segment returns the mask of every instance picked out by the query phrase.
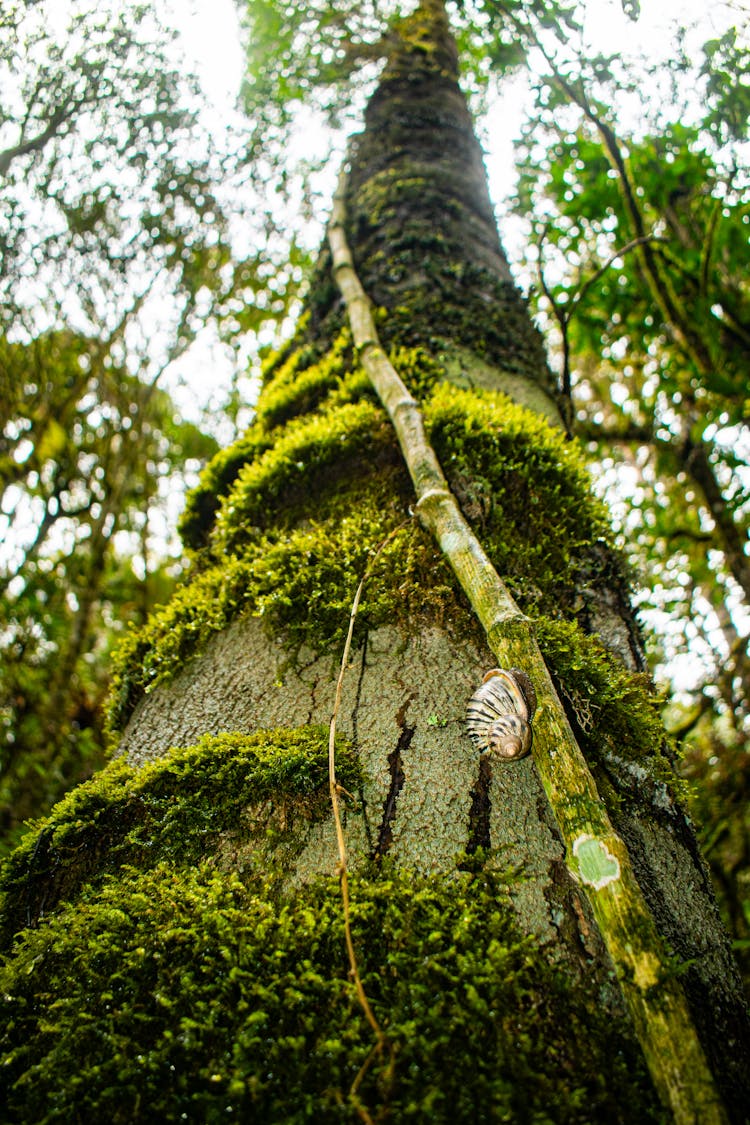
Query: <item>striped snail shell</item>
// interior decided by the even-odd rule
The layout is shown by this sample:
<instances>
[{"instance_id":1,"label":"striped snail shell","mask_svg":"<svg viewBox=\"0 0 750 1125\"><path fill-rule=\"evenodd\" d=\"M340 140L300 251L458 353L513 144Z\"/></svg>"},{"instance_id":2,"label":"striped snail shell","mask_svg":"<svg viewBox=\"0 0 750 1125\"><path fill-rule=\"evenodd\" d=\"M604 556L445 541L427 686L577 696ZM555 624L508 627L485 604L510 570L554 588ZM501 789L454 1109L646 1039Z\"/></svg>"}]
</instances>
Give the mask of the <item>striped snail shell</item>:
<instances>
[{"instance_id":1,"label":"striped snail shell","mask_svg":"<svg viewBox=\"0 0 750 1125\"><path fill-rule=\"evenodd\" d=\"M502 759L511 760L523 757L530 751L532 739L531 722L536 709L536 694L532 683L527 674L517 669L493 669L485 675L482 683L469 701L467 708L467 731L482 754L490 753Z\"/></svg>"}]
</instances>

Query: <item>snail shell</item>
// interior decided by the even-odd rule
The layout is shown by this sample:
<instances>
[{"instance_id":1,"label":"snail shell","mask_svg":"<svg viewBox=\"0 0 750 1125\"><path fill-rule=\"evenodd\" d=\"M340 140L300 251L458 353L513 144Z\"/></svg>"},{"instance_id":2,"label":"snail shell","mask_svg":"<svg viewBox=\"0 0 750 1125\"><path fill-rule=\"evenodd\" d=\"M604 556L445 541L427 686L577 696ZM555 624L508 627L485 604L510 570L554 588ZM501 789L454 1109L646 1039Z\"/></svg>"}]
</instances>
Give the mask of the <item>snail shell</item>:
<instances>
[{"instance_id":1,"label":"snail shell","mask_svg":"<svg viewBox=\"0 0 750 1125\"><path fill-rule=\"evenodd\" d=\"M517 669L493 669L485 675L482 683L469 701L467 708L467 731L482 754L491 753L500 758L512 760L522 757L530 751L532 739L531 722L536 709L536 695L530 679L525 673Z\"/></svg>"}]
</instances>

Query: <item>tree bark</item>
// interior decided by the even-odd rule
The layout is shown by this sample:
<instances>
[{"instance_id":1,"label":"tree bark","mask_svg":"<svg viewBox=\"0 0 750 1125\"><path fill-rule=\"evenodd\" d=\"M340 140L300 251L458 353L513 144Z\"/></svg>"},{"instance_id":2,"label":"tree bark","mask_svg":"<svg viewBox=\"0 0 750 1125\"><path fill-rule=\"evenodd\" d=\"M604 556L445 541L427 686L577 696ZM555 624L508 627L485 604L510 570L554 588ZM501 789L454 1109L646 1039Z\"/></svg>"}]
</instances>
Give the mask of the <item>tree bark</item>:
<instances>
[{"instance_id":1,"label":"tree bark","mask_svg":"<svg viewBox=\"0 0 750 1125\"><path fill-rule=\"evenodd\" d=\"M441 4L428 2L394 42L380 85L367 110L365 132L353 142L346 195L347 232L359 278L375 306L387 310L379 327L389 346L424 347L441 357L460 355L461 375L468 381L506 391L557 422L552 383L538 336L510 276L494 222L481 155L456 78L456 52ZM613 752L605 767L607 781L626 798L612 800L611 815L629 845L638 875L667 943L683 956L700 941L703 983L688 970L686 981L707 1050L717 1066L716 1035L711 999L721 977L731 977L736 1022L731 1035L743 1028L742 1001L724 937L717 958L707 957L708 944L699 934L714 911L706 873L682 812L659 784L646 796L651 781ZM413 709L409 720L374 739L398 752L401 788L376 752L369 767L389 785L367 796L367 806L387 810L378 830L378 854L382 854L386 819L390 854L401 863L442 867L457 844L470 847L467 799L460 811L464 832L434 795L443 788L454 800L453 749L442 766L433 731L424 749ZM637 634L611 554L599 544L596 564L597 582L586 586L587 624L631 668L643 667ZM565 866L557 823L546 809L536 842L525 851L543 877L535 891L527 886L523 895L537 902L525 919L539 933L550 932L542 901L550 889L551 869L565 888L570 930L583 945L576 911L589 911ZM314 300L309 335L326 339L345 313L332 288L328 302ZM413 676L414 687L390 705L397 716L405 714L422 695L421 657L402 660L399 678L406 685ZM699 886L707 907L689 916L668 891L677 869L680 879ZM492 649L529 656L511 624L516 613L499 613ZM410 802L420 809L434 800L444 846L425 843L422 821L410 819ZM437 470L425 455L416 473L433 500L443 488ZM459 699L432 696L435 712L457 721L462 710ZM488 786L488 801L495 810L497 789L517 788L493 766ZM508 830L495 812L489 838L493 847L508 847ZM550 770L546 780L564 809L567 782ZM359 704L369 684L368 653L360 650ZM366 324L354 337L361 352L377 347ZM323 249L316 288L325 293L322 277L333 270L327 249ZM150 732L145 716L127 735L129 745ZM362 729L361 709L350 703L348 732ZM467 796L482 783L469 767L463 784ZM409 429L408 394L394 408ZM332 697L328 695L314 715L325 722ZM540 790L521 799L538 807L544 803ZM560 737L547 730L543 738L552 747ZM560 948L559 936L554 956L577 960ZM532 785L540 786L540 761L538 757ZM517 856L519 840L512 828L510 838ZM597 957L607 960L599 935ZM290 694L305 692L296 680ZM434 758L425 769L423 754ZM507 770L529 770L527 763Z\"/></svg>"}]
</instances>

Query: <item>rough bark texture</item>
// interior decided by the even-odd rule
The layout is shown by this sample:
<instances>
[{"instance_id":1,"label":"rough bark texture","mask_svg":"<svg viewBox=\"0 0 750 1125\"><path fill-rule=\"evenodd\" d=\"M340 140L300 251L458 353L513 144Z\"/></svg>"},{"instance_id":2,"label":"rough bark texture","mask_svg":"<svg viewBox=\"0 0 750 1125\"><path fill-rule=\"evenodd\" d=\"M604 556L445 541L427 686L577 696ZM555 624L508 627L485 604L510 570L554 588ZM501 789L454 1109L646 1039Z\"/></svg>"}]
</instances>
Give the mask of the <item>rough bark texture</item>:
<instances>
[{"instance_id":1,"label":"rough bark texture","mask_svg":"<svg viewBox=\"0 0 750 1125\"><path fill-rule=\"evenodd\" d=\"M561 841L530 758L509 769L482 764L465 730L466 701L493 660L482 642L432 627L410 637L388 627L373 631L355 655L345 683L338 730L354 742L364 769L360 818L350 815L353 859L378 855L426 874L452 871L460 854L481 847L495 850L498 864L521 868L528 878L512 891L524 928L550 945L550 955L570 961L580 972L590 973L592 957L602 964L603 953L582 896L565 871ZM291 665L281 636L273 644L258 619L244 618L218 636L175 682L140 701L119 748L136 766L165 755L172 746L192 746L205 733L327 723L331 714L332 658L302 650ZM337 861L330 822L310 829L310 837L297 861L295 879L334 873ZM574 931L585 916L584 931L570 944L560 941L561 930ZM603 973L602 985L611 1000L614 994Z\"/></svg>"},{"instance_id":2,"label":"rough bark texture","mask_svg":"<svg viewBox=\"0 0 750 1125\"><path fill-rule=\"evenodd\" d=\"M335 835L306 765L269 795L258 787L291 729L305 731L330 720L340 647L354 590L371 551L406 518L412 495L388 426L363 379L324 249L298 335L268 366L256 422L247 436L208 467L182 524L196 562L188 585L123 652L114 704L122 754L136 769L77 798L19 852L5 884L6 933L73 908L83 880L82 911L106 901L108 875L132 893L125 864L160 873L129 909L134 937L107 938L129 963L143 956L151 974L134 968L128 996L170 995L138 925L161 895L176 912L185 896L211 933L234 907L194 907L191 867L200 860L241 872L249 887L266 865L277 882L245 902L242 948L266 921L269 901L284 918L301 903L293 932L305 932L305 909L328 919L316 880L336 871ZM672 793L627 596L627 583L574 453L539 417L556 419L553 389L539 336L509 276L488 198L480 151L456 77L455 49L438 5L428 4L391 36L392 53L351 154L348 237L365 290L378 308L378 332L413 395L424 403L429 432L462 509L525 613L532 617L555 684L662 934L677 958L696 1024L733 1121L746 1120L750 1036L742 991L693 835ZM660 1112L633 1054L632 1031L587 902L565 867L561 841L531 758L508 766L479 760L463 728L466 701L493 660L467 604L424 532L413 521L384 553L368 582L339 722L359 767L345 825L354 868L360 868L365 981L398 1043L394 1073L378 1058L360 1090L375 1115L434 1121L522 1118L528 1104L545 1120L660 1120ZM353 1012L332 1028L325 1022L340 1000L321 999L313 974L334 976L341 943L321 919L284 986L277 1031L249 1032L264 1000L250 1000L273 959L259 953L242 988L220 1004L243 1014L239 1029L215 1030L216 1007L193 956L173 994L186 987L190 1014L172 1046L147 1055L160 1090L175 1091L171 1110L214 1120L228 1103L268 1120L357 1119L355 1079L369 1052L366 1028L339 1071L327 1072ZM514 999L480 1001L479 968L498 959L497 981L509 979L511 941L494 934L507 909L508 924L533 937L527 963L559 968L584 1016L583 1033L561 1001L540 1043L583 1034L592 1052L539 1045L536 1070L524 1053L552 988L546 976L522 983ZM424 875L440 890L445 918L466 893L465 917L485 878L506 888L469 938L478 960L469 970L456 929L441 936L439 915L405 965L397 959L403 935L420 930L412 918L389 930L378 902L395 911L424 895ZM234 763L237 743L259 731L266 740L243 811L219 814L182 762L211 775ZM60 1083L46 1031L28 1023L34 1004L22 999L16 1017L27 1045L14 1048L12 1075L21 1075L15 1107L34 1103L22 1063L39 1039L50 1090ZM436 996L445 998L439 1026L453 1028L463 1011L475 1012L465 1045L410 1060ZM227 938L224 964L210 987L245 969ZM439 970L422 992L396 995L427 965ZM35 964L52 974L53 953L35 951L45 927L28 937ZM22 952L8 994L24 998L29 981ZM123 1074L135 1053L124 1033L113 1051ZM513 1048L504 1054L496 1039L506 1018L513 1022ZM459 1095L446 1091L456 1058L465 1076ZM175 847L163 824L185 822L185 842ZM138 1120L120 1077L109 1085ZM204 1022L208 1055L190 1055ZM309 1053L326 1077L320 1090L306 1061ZM196 1074L183 1096L174 1085L180 1072ZM312 1000L295 1024L298 998L309 986ZM161 794L175 770L173 810ZM116 997L103 1026L120 1026ZM41 986L67 1004L64 984ZM197 751L175 751L220 733ZM480 1077L470 1069L495 1050ZM533 413L493 395L505 391ZM283 1112L272 1099L298 1096ZM210 1015L195 1015L205 993ZM201 903L218 893L208 881Z\"/></svg>"}]
</instances>

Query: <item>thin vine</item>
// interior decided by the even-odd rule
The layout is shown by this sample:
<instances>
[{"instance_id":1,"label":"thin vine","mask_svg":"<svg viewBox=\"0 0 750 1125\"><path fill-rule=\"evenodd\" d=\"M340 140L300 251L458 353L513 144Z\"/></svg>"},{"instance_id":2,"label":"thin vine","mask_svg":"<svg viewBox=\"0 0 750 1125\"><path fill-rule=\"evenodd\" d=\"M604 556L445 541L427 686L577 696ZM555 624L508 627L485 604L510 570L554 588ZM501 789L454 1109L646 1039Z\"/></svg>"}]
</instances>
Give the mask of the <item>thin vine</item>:
<instances>
[{"instance_id":1,"label":"thin vine","mask_svg":"<svg viewBox=\"0 0 750 1125\"><path fill-rule=\"evenodd\" d=\"M358 1089L368 1070L377 1055L387 1051L390 1056L390 1070L392 1070L395 1057L392 1045L382 1028L374 1013L362 981L352 935L351 922L351 903L349 890L347 850L341 815L340 797L347 794L337 781L335 766L335 741L337 720L340 707L344 677L348 664L354 627L364 586L371 573L373 566L384 549L401 531L411 523L411 518L397 527L382 541L373 554L358 585L352 605L336 688L332 716L330 721L328 759L329 786L338 850L338 870L341 892L346 946L349 963L349 973L354 985L358 1000L375 1037L375 1044L353 1082L349 1096L357 1112L366 1125L374 1125L368 1110L358 1097Z\"/></svg>"}]
</instances>

